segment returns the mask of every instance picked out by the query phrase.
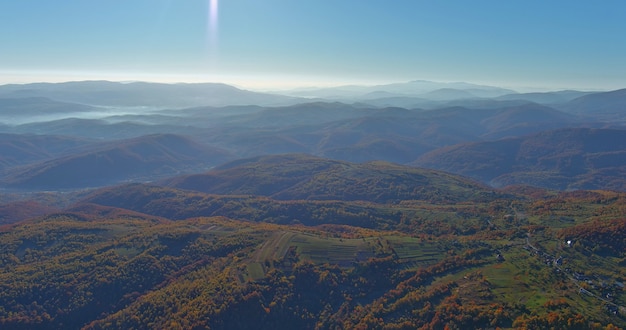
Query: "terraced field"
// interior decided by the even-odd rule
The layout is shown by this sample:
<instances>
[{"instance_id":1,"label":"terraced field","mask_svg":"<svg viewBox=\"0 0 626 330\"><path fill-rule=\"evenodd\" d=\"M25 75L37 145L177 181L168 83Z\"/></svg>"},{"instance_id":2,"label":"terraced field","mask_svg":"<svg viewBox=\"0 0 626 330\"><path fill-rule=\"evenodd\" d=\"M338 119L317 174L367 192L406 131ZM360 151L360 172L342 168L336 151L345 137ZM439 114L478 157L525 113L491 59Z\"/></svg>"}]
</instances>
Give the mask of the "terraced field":
<instances>
[{"instance_id":1,"label":"terraced field","mask_svg":"<svg viewBox=\"0 0 626 330\"><path fill-rule=\"evenodd\" d=\"M356 263L365 261L376 256L394 256L400 260L405 269L418 268L435 263L444 257L440 242L425 242L417 238L396 235L352 239L329 237L323 237L315 234L292 231L279 231L268 238L256 251L246 267L246 273L244 277L250 280L258 280L263 278L268 270L275 266L275 262L284 260L289 253L294 253L299 259L311 261L316 264L326 264L337 265L343 268L350 268Z\"/></svg>"},{"instance_id":2,"label":"terraced field","mask_svg":"<svg viewBox=\"0 0 626 330\"><path fill-rule=\"evenodd\" d=\"M384 238L389 247L392 251L404 264L407 269L422 267L426 265L433 264L440 260L444 257L443 250L439 243L425 242L417 238L402 236L386 236Z\"/></svg>"}]
</instances>

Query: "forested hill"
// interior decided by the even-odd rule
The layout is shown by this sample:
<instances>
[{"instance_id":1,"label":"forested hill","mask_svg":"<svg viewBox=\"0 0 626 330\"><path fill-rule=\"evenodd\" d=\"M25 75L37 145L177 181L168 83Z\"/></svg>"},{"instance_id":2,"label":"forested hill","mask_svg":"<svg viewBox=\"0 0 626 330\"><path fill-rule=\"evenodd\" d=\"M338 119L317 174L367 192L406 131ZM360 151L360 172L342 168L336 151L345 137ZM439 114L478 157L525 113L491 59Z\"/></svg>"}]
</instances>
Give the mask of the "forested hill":
<instances>
[{"instance_id":1,"label":"forested hill","mask_svg":"<svg viewBox=\"0 0 626 330\"><path fill-rule=\"evenodd\" d=\"M368 204L361 201L276 201L266 197L208 195L196 192L136 184L104 189L66 210L0 227L0 324L3 329L110 329L153 328L194 329L359 328L442 329L446 326L462 329L484 328L557 329L617 329L614 325L623 326L625 244L623 211L626 200L623 194L608 192L553 193L534 199L530 197L493 198L484 202L433 204L421 201L395 204ZM175 211L177 206L209 210L222 214L221 218L179 213L176 221L125 209L133 206L155 214ZM318 223L293 222L308 216ZM108 201L118 206L102 206Z\"/></svg>"},{"instance_id":2,"label":"forested hill","mask_svg":"<svg viewBox=\"0 0 626 330\"><path fill-rule=\"evenodd\" d=\"M438 171L415 168L384 162L371 162L360 164L327 159L298 154L287 155L265 156L241 160L218 167L206 173L179 177L163 181L163 185L171 187L198 191L214 194L257 195L266 196L281 200L361 200L380 203L397 202L401 200L420 200L432 202L451 202L484 200L497 194L491 189L465 178Z\"/></svg>"}]
</instances>

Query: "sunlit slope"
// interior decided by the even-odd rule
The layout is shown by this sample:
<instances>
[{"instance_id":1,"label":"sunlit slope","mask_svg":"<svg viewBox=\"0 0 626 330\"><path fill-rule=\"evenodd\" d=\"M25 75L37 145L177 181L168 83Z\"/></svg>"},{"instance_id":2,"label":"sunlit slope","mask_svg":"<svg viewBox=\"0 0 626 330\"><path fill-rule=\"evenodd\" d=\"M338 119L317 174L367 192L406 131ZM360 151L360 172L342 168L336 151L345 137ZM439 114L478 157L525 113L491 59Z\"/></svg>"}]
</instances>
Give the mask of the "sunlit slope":
<instances>
[{"instance_id":1,"label":"sunlit slope","mask_svg":"<svg viewBox=\"0 0 626 330\"><path fill-rule=\"evenodd\" d=\"M428 234L429 223L446 211L431 204L431 214L425 222L416 221L416 234L333 225L311 227L235 221L223 217L197 218L173 221L123 209L80 203L70 210L0 228L0 324L9 329L126 328L186 328L245 329L361 327L440 328L446 326L461 328L607 328L611 323L623 327L624 280L623 216L624 196L605 192L577 192L536 200L493 201L472 205L485 226L458 236L451 225L443 232ZM449 206L466 215L450 223L459 226L472 220L463 204ZM167 190L162 188L153 194L167 197ZM430 207L424 204L404 207L419 209Z\"/></svg>"}]
</instances>

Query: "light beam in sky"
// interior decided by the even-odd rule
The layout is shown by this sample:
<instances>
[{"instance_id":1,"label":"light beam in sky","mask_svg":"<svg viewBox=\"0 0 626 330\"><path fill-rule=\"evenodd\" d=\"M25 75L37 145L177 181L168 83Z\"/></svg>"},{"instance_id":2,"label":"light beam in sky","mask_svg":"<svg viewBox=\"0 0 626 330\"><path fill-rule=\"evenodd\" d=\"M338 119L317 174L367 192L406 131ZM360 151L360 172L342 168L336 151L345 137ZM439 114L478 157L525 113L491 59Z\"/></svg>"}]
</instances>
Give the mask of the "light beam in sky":
<instances>
[{"instance_id":1,"label":"light beam in sky","mask_svg":"<svg viewBox=\"0 0 626 330\"><path fill-rule=\"evenodd\" d=\"M218 0L210 0L210 26L213 31L217 30L218 16Z\"/></svg>"},{"instance_id":2,"label":"light beam in sky","mask_svg":"<svg viewBox=\"0 0 626 330\"><path fill-rule=\"evenodd\" d=\"M217 53L218 25L218 0L209 0L209 16L208 29L210 53L214 59Z\"/></svg>"}]
</instances>

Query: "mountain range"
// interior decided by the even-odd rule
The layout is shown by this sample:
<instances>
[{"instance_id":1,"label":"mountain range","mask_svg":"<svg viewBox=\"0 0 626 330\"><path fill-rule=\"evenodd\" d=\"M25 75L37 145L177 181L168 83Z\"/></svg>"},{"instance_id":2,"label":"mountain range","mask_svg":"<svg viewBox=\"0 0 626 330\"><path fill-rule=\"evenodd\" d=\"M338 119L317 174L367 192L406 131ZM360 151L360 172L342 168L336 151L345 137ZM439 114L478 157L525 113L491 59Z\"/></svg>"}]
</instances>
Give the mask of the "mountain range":
<instances>
[{"instance_id":1,"label":"mountain range","mask_svg":"<svg viewBox=\"0 0 626 330\"><path fill-rule=\"evenodd\" d=\"M273 94L252 92L221 84L169 84L92 82L0 86L0 328L6 329L607 329L626 328L626 221L624 217L626 165L625 90L601 92L577 91L519 93L503 88L471 84L416 81L395 84L299 90Z\"/></svg>"},{"instance_id":2,"label":"mountain range","mask_svg":"<svg viewBox=\"0 0 626 330\"><path fill-rule=\"evenodd\" d=\"M508 146L512 138L521 139L533 134L571 128L572 139L586 139L585 128L621 130L624 117L621 105L626 103L624 91L598 92L562 91L546 93L517 93L493 87L468 84L442 84L414 81L407 83L367 87L347 86L347 90L365 95L361 102L351 103L305 100L287 97L298 104L275 106L261 104L214 106L232 96L239 100L236 105L255 101L247 96L271 97L217 84L168 84L85 82L0 86L0 117L5 119L0 129L4 134L1 183L5 188L36 189L63 189L106 185L126 180L150 181L167 175L209 168L230 160L272 154L299 153L352 162L386 161L442 169L465 175L497 186L525 182L552 188L599 187L608 182L611 189L623 189L618 178L622 172L586 167L599 178L581 178L571 172L554 172L550 181L522 179L538 170L528 162L508 168L507 177L477 175L470 164L484 162L499 150L495 147L493 152L455 152L455 156L443 156L452 150L473 150L469 146ZM128 146L160 136L196 143L195 151L175 156L177 151L156 147L159 157L129 151ZM429 109L372 105L371 101L380 96L396 95L407 92L400 98L416 100L431 92L430 105L440 105ZM212 103L186 108L158 109L159 98L166 98L179 106L192 101ZM458 91L476 95L476 90L490 91L495 97L454 98ZM119 174L91 176L109 171L96 165L103 154L111 171ZM503 171L491 171L485 163L478 165L493 174L504 175ZM555 149L554 154L569 152ZM11 121L17 117L23 118L19 122ZM613 169L622 166L614 163Z\"/></svg>"},{"instance_id":3,"label":"mountain range","mask_svg":"<svg viewBox=\"0 0 626 330\"><path fill-rule=\"evenodd\" d=\"M512 90L497 87L459 82L444 83L421 80L416 80L404 83L395 83L383 85L367 86L359 86L353 85L328 88L305 88L282 92L290 95L308 97L314 97L326 99L356 99L360 98L373 99L381 97L392 97L411 96L434 100L465 98L477 98L481 97L488 98L514 93Z\"/></svg>"}]
</instances>

